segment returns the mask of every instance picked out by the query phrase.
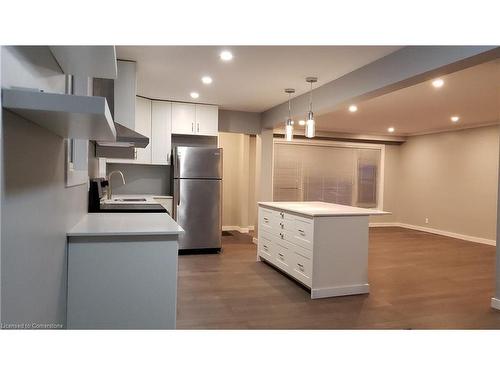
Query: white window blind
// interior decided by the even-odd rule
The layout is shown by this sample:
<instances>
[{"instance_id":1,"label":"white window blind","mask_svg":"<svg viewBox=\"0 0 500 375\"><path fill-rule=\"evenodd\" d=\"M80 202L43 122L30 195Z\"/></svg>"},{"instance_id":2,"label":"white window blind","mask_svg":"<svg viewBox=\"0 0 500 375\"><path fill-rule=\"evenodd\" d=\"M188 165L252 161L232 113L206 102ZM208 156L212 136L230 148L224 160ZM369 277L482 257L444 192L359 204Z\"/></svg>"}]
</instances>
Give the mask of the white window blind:
<instances>
[{"instance_id":1,"label":"white window blind","mask_svg":"<svg viewBox=\"0 0 500 375\"><path fill-rule=\"evenodd\" d=\"M376 146L369 148L338 144L304 144L275 142L274 147L273 193L273 201L320 201L369 208L377 207L379 198L379 186L382 146Z\"/></svg>"}]
</instances>

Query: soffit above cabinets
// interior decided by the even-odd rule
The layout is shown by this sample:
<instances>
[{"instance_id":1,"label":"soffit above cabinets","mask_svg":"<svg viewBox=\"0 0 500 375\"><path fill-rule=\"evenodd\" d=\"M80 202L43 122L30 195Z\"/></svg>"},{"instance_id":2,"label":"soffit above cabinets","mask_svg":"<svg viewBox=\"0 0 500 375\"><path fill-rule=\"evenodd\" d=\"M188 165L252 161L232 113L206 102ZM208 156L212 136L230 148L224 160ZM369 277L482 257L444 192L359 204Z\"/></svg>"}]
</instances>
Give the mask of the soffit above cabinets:
<instances>
[{"instance_id":1,"label":"soffit above cabinets","mask_svg":"<svg viewBox=\"0 0 500 375\"><path fill-rule=\"evenodd\" d=\"M117 67L115 46L49 46L50 50L64 73L72 75L87 77L116 79L117 75Z\"/></svg>"},{"instance_id":2,"label":"soffit above cabinets","mask_svg":"<svg viewBox=\"0 0 500 375\"><path fill-rule=\"evenodd\" d=\"M64 138L84 139L100 141L116 141L116 131L106 99L102 97L85 96L49 93L18 89L2 89L2 107L53 132Z\"/></svg>"}]
</instances>

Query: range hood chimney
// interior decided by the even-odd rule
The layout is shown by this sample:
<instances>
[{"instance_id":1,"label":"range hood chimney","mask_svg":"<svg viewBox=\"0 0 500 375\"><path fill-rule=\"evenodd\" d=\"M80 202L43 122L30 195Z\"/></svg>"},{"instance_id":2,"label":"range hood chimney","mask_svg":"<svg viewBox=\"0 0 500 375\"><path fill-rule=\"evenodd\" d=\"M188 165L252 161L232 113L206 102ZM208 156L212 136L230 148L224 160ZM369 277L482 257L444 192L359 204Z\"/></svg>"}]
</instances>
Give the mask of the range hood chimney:
<instances>
[{"instance_id":1,"label":"range hood chimney","mask_svg":"<svg viewBox=\"0 0 500 375\"><path fill-rule=\"evenodd\" d=\"M116 133L116 142L96 142L96 156L101 157L117 158L134 159L135 152L135 148L145 148L149 143L149 138L120 123L114 122ZM116 90L122 90L122 87L127 87L118 93L121 97L120 103L123 107L124 97L126 105L131 105L135 106L135 69L133 78L124 74L120 76L120 61L118 61L118 76L116 81L121 80L119 84L112 79L94 78L93 83L93 95L106 97L110 111L114 119L116 119ZM124 80L129 80L134 82L127 82L123 83ZM129 121L135 122L135 117ZM134 123L128 125L134 125Z\"/></svg>"}]
</instances>

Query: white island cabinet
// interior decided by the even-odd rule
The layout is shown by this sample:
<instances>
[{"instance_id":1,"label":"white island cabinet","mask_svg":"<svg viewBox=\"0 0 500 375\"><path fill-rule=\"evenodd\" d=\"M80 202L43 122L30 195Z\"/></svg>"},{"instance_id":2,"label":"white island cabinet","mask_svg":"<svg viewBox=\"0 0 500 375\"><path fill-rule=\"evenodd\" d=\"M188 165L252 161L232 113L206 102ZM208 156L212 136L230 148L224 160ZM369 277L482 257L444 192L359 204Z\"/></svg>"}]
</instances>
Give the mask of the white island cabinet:
<instances>
[{"instance_id":1,"label":"white island cabinet","mask_svg":"<svg viewBox=\"0 0 500 375\"><path fill-rule=\"evenodd\" d=\"M388 214L382 211L320 202L259 202L258 248L258 260L263 260L271 264L301 283L311 290L311 299L356 294L369 293L368 270L368 215Z\"/></svg>"},{"instance_id":2,"label":"white island cabinet","mask_svg":"<svg viewBox=\"0 0 500 375\"><path fill-rule=\"evenodd\" d=\"M167 213L89 213L68 233L68 284L67 307L67 328L72 329L174 329L176 322L178 235L184 231Z\"/></svg>"}]
</instances>

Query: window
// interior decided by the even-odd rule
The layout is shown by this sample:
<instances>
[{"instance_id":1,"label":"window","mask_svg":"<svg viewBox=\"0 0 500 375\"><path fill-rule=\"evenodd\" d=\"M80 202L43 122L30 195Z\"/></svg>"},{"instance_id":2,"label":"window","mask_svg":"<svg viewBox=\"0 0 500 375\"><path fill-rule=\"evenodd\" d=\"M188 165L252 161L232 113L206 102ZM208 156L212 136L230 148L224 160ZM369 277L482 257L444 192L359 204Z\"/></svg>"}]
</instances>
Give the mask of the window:
<instances>
[{"instance_id":1,"label":"window","mask_svg":"<svg viewBox=\"0 0 500 375\"><path fill-rule=\"evenodd\" d=\"M287 142L280 140L274 140L273 201L320 201L369 208L382 207L383 155L384 145L362 144L356 144L344 142L318 141L301 141Z\"/></svg>"}]
</instances>

